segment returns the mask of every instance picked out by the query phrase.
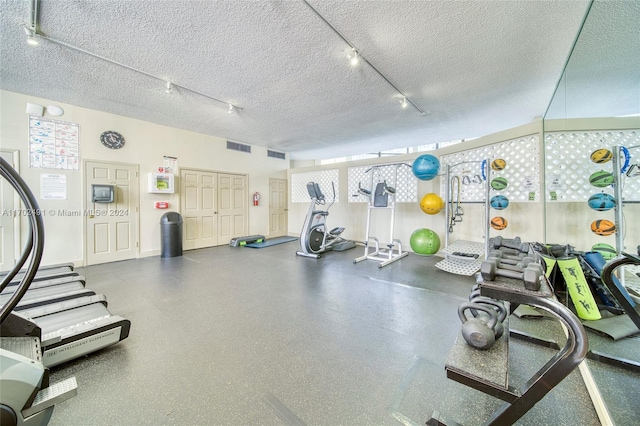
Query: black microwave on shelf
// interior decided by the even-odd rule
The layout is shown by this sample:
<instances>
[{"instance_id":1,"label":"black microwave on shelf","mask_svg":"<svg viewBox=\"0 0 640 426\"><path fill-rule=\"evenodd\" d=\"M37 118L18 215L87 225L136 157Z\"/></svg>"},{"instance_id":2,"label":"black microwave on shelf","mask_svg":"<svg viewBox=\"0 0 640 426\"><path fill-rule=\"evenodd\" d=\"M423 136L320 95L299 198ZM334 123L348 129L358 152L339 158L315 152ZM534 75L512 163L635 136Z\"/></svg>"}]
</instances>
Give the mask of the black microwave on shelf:
<instances>
[{"instance_id":1,"label":"black microwave on shelf","mask_svg":"<svg viewBox=\"0 0 640 426\"><path fill-rule=\"evenodd\" d=\"M114 185L92 184L92 203L110 203L114 202L115 194Z\"/></svg>"}]
</instances>

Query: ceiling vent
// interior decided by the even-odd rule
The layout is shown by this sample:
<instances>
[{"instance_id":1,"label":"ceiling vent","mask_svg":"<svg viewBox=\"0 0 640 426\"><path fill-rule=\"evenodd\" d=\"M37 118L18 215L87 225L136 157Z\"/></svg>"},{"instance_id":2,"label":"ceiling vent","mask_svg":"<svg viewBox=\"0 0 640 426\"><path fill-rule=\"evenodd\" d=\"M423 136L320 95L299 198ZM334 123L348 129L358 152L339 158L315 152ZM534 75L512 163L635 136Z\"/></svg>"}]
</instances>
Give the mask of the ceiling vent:
<instances>
[{"instance_id":1,"label":"ceiling vent","mask_svg":"<svg viewBox=\"0 0 640 426\"><path fill-rule=\"evenodd\" d=\"M227 141L227 149L239 151L249 153L251 153L251 147L252 146L243 144L237 143L238 142Z\"/></svg>"},{"instance_id":2,"label":"ceiling vent","mask_svg":"<svg viewBox=\"0 0 640 426\"><path fill-rule=\"evenodd\" d=\"M285 158L285 153L269 150L267 150L267 153L268 157L271 157L280 159L284 160Z\"/></svg>"}]
</instances>

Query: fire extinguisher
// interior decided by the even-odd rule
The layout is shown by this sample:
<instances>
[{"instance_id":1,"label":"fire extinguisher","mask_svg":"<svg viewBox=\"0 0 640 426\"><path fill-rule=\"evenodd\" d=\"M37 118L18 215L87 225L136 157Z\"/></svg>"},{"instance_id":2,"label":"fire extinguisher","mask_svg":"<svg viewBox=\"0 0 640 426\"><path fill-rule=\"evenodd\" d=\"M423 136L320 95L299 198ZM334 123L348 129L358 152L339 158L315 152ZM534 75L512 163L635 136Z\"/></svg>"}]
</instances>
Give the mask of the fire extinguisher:
<instances>
[{"instance_id":1,"label":"fire extinguisher","mask_svg":"<svg viewBox=\"0 0 640 426\"><path fill-rule=\"evenodd\" d=\"M253 195L253 206L258 206L259 204L260 194L257 192L256 191Z\"/></svg>"}]
</instances>

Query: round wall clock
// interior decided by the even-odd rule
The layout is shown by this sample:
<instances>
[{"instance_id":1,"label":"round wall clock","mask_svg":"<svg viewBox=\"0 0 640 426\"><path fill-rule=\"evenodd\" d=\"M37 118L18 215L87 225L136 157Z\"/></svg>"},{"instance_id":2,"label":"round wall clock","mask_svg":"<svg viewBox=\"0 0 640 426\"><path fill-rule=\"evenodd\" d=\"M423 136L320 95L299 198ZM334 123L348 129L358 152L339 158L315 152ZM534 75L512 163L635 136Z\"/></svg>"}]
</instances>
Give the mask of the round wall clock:
<instances>
[{"instance_id":1,"label":"round wall clock","mask_svg":"<svg viewBox=\"0 0 640 426\"><path fill-rule=\"evenodd\" d=\"M113 131L106 131L101 134L100 139L103 145L111 149L119 149L123 147L125 143L125 139L120 133Z\"/></svg>"}]
</instances>

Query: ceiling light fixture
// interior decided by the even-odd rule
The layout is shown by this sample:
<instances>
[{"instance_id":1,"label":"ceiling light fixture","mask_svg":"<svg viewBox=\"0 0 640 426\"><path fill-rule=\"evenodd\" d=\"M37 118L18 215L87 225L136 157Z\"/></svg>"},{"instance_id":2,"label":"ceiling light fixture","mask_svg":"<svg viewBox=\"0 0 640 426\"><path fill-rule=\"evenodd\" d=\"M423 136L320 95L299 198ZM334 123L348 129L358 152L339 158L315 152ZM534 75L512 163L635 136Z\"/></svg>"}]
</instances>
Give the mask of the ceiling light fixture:
<instances>
[{"instance_id":1,"label":"ceiling light fixture","mask_svg":"<svg viewBox=\"0 0 640 426\"><path fill-rule=\"evenodd\" d=\"M358 53L356 49L354 48L352 48L352 52L348 57L350 60L350 65L354 67L358 65L359 61L358 57Z\"/></svg>"},{"instance_id":2,"label":"ceiling light fixture","mask_svg":"<svg viewBox=\"0 0 640 426\"><path fill-rule=\"evenodd\" d=\"M64 42L42 34L38 32L38 4L40 0L31 0L29 14L30 24L20 24L27 35L29 44L39 45L39 39L44 39L50 42L93 57L112 64L146 76L158 80L165 82L165 91L170 94L174 88L180 88L182 92L187 91L214 101L225 105L229 105L234 111L243 109L241 106L229 104L228 102L187 87L171 83L160 77L141 70L116 61Z\"/></svg>"},{"instance_id":3,"label":"ceiling light fixture","mask_svg":"<svg viewBox=\"0 0 640 426\"><path fill-rule=\"evenodd\" d=\"M229 114L233 114L234 113L234 109L235 109L233 105L231 104L229 104L228 108L228 112Z\"/></svg>"},{"instance_id":4,"label":"ceiling light fixture","mask_svg":"<svg viewBox=\"0 0 640 426\"><path fill-rule=\"evenodd\" d=\"M37 46L39 45L39 41L37 40L33 34L27 37L27 43L31 46Z\"/></svg>"},{"instance_id":5,"label":"ceiling light fixture","mask_svg":"<svg viewBox=\"0 0 640 426\"><path fill-rule=\"evenodd\" d=\"M302 0L324 23L350 47L353 54L349 56L351 65L354 65L354 57L357 65L361 61L368 64L372 69L396 91L402 96L406 104L410 104L422 115L426 115L429 113L423 110L419 107L409 98L387 77L373 64L363 55L361 50L359 49L351 42L335 27L316 9L306 0Z\"/></svg>"},{"instance_id":6,"label":"ceiling light fixture","mask_svg":"<svg viewBox=\"0 0 640 426\"><path fill-rule=\"evenodd\" d=\"M146 76L155 79L165 82L165 90L168 94L170 85L171 91L175 88L180 88L182 92L187 91L209 99L225 105L231 105L234 110L242 110L243 108L237 105L232 105L227 102L225 101L198 91L175 83L167 82L164 78L151 74L147 72L127 65L110 59L64 42L42 34L37 34L38 38L41 38L53 43L63 46L70 49L93 57L129 70Z\"/></svg>"},{"instance_id":7,"label":"ceiling light fixture","mask_svg":"<svg viewBox=\"0 0 640 426\"><path fill-rule=\"evenodd\" d=\"M406 96L402 96L404 97L400 100L399 101L401 105L402 108L405 109L408 107L408 104Z\"/></svg>"},{"instance_id":8,"label":"ceiling light fixture","mask_svg":"<svg viewBox=\"0 0 640 426\"><path fill-rule=\"evenodd\" d=\"M36 39L35 34L35 30L31 28L29 28L26 24L22 24L21 26L27 36L27 43L32 46L38 46L40 42Z\"/></svg>"}]
</instances>

